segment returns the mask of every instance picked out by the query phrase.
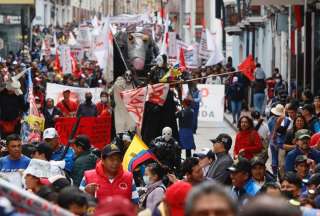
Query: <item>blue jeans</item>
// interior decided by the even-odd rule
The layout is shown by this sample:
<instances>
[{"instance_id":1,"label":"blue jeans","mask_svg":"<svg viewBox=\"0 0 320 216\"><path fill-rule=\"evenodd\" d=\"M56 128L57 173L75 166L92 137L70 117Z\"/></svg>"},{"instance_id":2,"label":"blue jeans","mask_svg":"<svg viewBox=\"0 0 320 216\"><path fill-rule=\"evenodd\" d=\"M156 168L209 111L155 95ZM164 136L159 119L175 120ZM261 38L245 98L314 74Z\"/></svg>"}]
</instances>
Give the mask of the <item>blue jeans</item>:
<instances>
[{"instance_id":1,"label":"blue jeans","mask_svg":"<svg viewBox=\"0 0 320 216\"><path fill-rule=\"evenodd\" d=\"M277 176L278 172L279 162L279 147L274 144L271 143L270 147L271 153L271 163L272 171L274 176Z\"/></svg>"},{"instance_id":2,"label":"blue jeans","mask_svg":"<svg viewBox=\"0 0 320 216\"><path fill-rule=\"evenodd\" d=\"M254 96L254 107L255 111L257 111L261 114L263 114L263 110L262 110L264 102L265 96L265 94L263 93L255 93Z\"/></svg>"},{"instance_id":3,"label":"blue jeans","mask_svg":"<svg viewBox=\"0 0 320 216\"><path fill-rule=\"evenodd\" d=\"M231 100L231 107L233 119L233 122L238 122L239 120L242 106L242 102L240 101Z\"/></svg>"}]
</instances>

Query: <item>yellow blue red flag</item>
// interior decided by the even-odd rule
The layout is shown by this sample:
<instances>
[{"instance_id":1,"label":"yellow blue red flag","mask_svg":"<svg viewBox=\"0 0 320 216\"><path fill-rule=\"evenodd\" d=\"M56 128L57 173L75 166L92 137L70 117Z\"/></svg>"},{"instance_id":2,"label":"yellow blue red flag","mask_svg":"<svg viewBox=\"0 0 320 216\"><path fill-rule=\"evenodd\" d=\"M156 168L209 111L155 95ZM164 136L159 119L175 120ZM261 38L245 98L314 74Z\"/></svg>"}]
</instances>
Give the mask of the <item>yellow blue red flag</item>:
<instances>
[{"instance_id":1,"label":"yellow blue red flag","mask_svg":"<svg viewBox=\"0 0 320 216\"><path fill-rule=\"evenodd\" d=\"M135 135L124 156L122 164L123 165L123 169L128 171L132 171L140 164L144 162L149 159L157 160L155 156L150 150L147 145L143 142L139 136Z\"/></svg>"}]
</instances>

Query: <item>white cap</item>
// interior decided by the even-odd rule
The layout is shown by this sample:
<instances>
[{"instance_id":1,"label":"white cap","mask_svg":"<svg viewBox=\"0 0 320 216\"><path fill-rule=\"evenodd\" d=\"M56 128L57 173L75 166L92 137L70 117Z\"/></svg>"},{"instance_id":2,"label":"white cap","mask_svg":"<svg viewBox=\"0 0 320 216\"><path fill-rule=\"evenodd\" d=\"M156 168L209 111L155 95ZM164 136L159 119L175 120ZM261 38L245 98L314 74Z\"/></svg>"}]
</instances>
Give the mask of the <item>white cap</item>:
<instances>
[{"instance_id":1,"label":"white cap","mask_svg":"<svg viewBox=\"0 0 320 216\"><path fill-rule=\"evenodd\" d=\"M58 134L55 128L46 128L48 129L44 130L43 137L43 139L51 139L59 136L58 135Z\"/></svg>"}]
</instances>

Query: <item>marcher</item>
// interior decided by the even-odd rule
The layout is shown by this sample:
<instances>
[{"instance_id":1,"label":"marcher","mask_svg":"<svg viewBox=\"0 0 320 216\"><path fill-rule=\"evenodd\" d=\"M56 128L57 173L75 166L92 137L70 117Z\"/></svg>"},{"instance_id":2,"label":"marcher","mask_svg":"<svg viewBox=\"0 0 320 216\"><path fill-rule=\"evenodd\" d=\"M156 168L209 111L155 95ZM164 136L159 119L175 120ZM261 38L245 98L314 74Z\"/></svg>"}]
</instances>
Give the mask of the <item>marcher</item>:
<instances>
[{"instance_id":1,"label":"marcher","mask_svg":"<svg viewBox=\"0 0 320 216\"><path fill-rule=\"evenodd\" d=\"M191 107L191 100L185 99L184 98L183 105L183 109L176 114L179 120L179 137L181 149L185 149L186 151L186 158L191 157L191 150L196 148L194 141L193 134L194 117L195 113Z\"/></svg>"},{"instance_id":2,"label":"marcher","mask_svg":"<svg viewBox=\"0 0 320 216\"><path fill-rule=\"evenodd\" d=\"M73 163L74 153L72 149L70 148L67 149L67 152L65 152L67 147L62 145L59 141L59 137L58 133L55 128L48 128L44 131L43 135L43 139L46 143L50 144L53 150L52 157L51 155L51 160L57 161L64 160L65 162L65 166L64 168L67 172L71 172L73 167Z\"/></svg>"},{"instance_id":3,"label":"marcher","mask_svg":"<svg viewBox=\"0 0 320 216\"><path fill-rule=\"evenodd\" d=\"M265 97L265 91L266 85L265 78L265 74L259 63L257 65L256 63L255 79L253 83L254 97L254 107L255 111L259 111L258 112L263 114L263 108Z\"/></svg>"},{"instance_id":4,"label":"marcher","mask_svg":"<svg viewBox=\"0 0 320 216\"><path fill-rule=\"evenodd\" d=\"M73 184L78 187L79 187L80 184L83 177L84 172L88 170L94 169L96 165L96 162L98 158L90 151L91 147L91 146L89 138L85 135L78 135L75 140L74 143L73 147L75 155L74 161L74 165L71 173L70 176L73 180Z\"/></svg>"},{"instance_id":5,"label":"marcher","mask_svg":"<svg viewBox=\"0 0 320 216\"><path fill-rule=\"evenodd\" d=\"M210 141L213 143L213 152L214 152L216 156L216 160L210 167L207 174L207 177L226 185L230 184L230 180L229 178L230 172L226 169L229 168L233 163L233 161L229 153L229 151L232 145L232 139L229 135L225 134L221 134L215 139Z\"/></svg>"},{"instance_id":6,"label":"marcher","mask_svg":"<svg viewBox=\"0 0 320 216\"><path fill-rule=\"evenodd\" d=\"M213 151L206 148L204 149L201 150L203 151L196 153L194 153L193 156L199 159L199 163L203 170L204 177L205 176L207 176L208 171L211 166L215 160L215 155Z\"/></svg>"},{"instance_id":7,"label":"marcher","mask_svg":"<svg viewBox=\"0 0 320 216\"><path fill-rule=\"evenodd\" d=\"M242 116L239 120L238 127L239 131L236 136L235 144L234 149L234 157L237 158L240 156L244 157L250 160L254 155L259 154L262 150L263 147L261 141L260 137L256 130L254 130L253 123L252 119L246 116Z\"/></svg>"},{"instance_id":8,"label":"marcher","mask_svg":"<svg viewBox=\"0 0 320 216\"><path fill-rule=\"evenodd\" d=\"M261 187L267 183L272 182L276 182L276 178L270 173L267 171L266 167L265 162L262 158L256 157L255 157L251 159L251 172L252 178L257 184L261 186Z\"/></svg>"},{"instance_id":9,"label":"marcher","mask_svg":"<svg viewBox=\"0 0 320 216\"><path fill-rule=\"evenodd\" d=\"M185 176L185 181L191 184L192 185L196 185L202 182L206 179L203 174L203 171L199 164L199 159L192 157L190 157L183 161L182 166L181 164L182 175Z\"/></svg>"},{"instance_id":10,"label":"marcher","mask_svg":"<svg viewBox=\"0 0 320 216\"><path fill-rule=\"evenodd\" d=\"M214 215L235 216L238 210L236 203L233 198L229 195L228 191L221 185L216 183L210 182L206 182L206 183L193 187L187 198L185 210L185 216L209 215Z\"/></svg>"},{"instance_id":11,"label":"marcher","mask_svg":"<svg viewBox=\"0 0 320 216\"><path fill-rule=\"evenodd\" d=\"M63 91L63 100L62 100L57 104L57 108L61 111L64 117L74 117L78 108L78 104L70 99L71 91L67 89Z\"/></svg>"},{"instance_id":12,"label":"marcher","mask_svg":"<svg viewBox=\"0 0 320 216\"><path fill-rule=\"evenodd\" d=\"M98 113L96 105L93 103L92 102L92 93L90 92L86 92L85 95L85 102L80 104L77 111L76 116L79 117L79 116L84 117L94 117L98 116Z\"/></svg>"},{"instance_id":13,"label":"marcher","mask_svg":"<svg viewBox=\"0 0 320 216\"><path fill-rule=\"evenodd\" d=\"M120 149L114 144L108 144L103 150L101 154L101 161L98 162L95 169L85 171L84 176L80 184L80 188L89 194L95 197L100 201L108 197L111 197L115 195L119 195L131 201L137 205L139 200L138 194L133 177L132 172L124 171L122 167L122 157Z\"/></svg>"},{"instance_id":14,"label":"marcher","mask_svg":"<svg viewBox=\"0 0 320 216\"><path fill-rule=\"evenodd\" d=\"M198 127L198 118L200 106L200 103L202 98L201 93L197 87L196 83L189 83L188 88L189 86L189 90L188 95L189 95L191 100L192 100L192 104L191 108L192 108L194 112L193 117L193 132L195 135Z\"/></svg>"},{"instance_id":15,"label":"marcher","mask_svg":"<svg viewBox=\"0 0 320 216\"><path fill-rule=\"evenodd\" d=\"M232 80L232 83L228 89L227 95L230 99L231 103L231 107L233 119L233 124L235 124L239 121L240 117L240 113L242 108L241 106L244 99L244 89L242 85L238 81L238 77L234 76Z\"/></svg>"},{"instance_id":16,"label":"marcher","mask_svg":"<svg viewBox=\"0 0 320 216\"><path fill-rule=\"evenodd\" d=\"M44 116L45 120L45 129L47 128L51 128L55 126L55 120L58 118L63 116L63 115L59 109L55 106L54 105L54 100L52 98L48 98L46 101L46 104L43 111Z\"/></svg>"},{"instance_id":17,"label":"marcher","mask_svg":"<svg viewBox=\"0 0 320 216\"><path fill-rule=\"evenodd\" d=\"M101 101L96 104L97 109L97 113L99 117L100 116L111 115L112 111L111 107L109 103L109 95L106 91L102 91L100 94L100 97Z\"/></svg>"}]
</instances>

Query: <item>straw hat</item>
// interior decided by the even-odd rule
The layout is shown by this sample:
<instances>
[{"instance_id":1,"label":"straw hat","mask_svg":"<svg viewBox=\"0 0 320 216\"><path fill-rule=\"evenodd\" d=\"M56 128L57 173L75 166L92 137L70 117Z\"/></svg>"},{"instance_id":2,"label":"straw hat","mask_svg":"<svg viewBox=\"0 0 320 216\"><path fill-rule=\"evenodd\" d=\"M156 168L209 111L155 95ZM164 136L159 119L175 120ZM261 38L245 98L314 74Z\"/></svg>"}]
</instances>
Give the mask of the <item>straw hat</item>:
<instances>
[{"instance_id":1,"label":"straw hat","mask_svg":"<svg viewBox=\"0 0 320 216\"><path fill-rule=\"evenodd\" d=\"M285 114L285 109L283 105L281 104L277 104L276 106L271 109L271 113L273 113L275 115L280 116Z\"/></svg>"}]
</instances>

